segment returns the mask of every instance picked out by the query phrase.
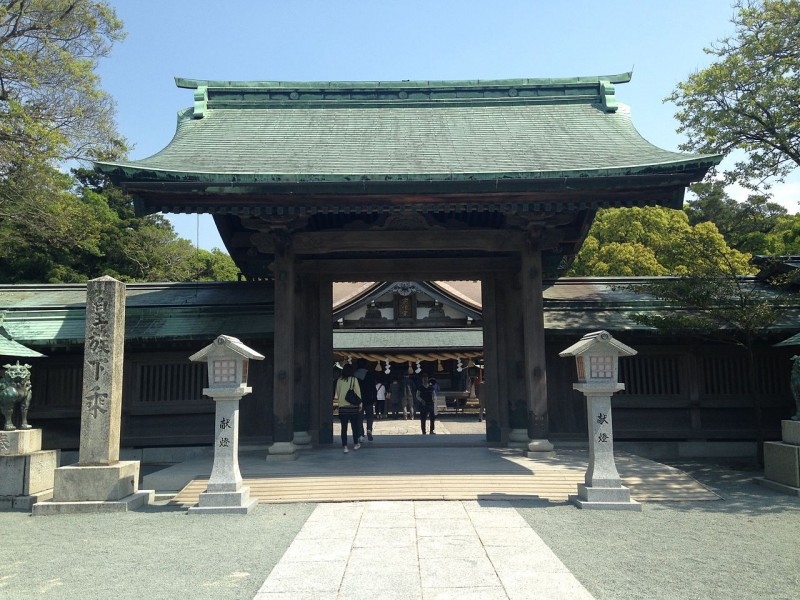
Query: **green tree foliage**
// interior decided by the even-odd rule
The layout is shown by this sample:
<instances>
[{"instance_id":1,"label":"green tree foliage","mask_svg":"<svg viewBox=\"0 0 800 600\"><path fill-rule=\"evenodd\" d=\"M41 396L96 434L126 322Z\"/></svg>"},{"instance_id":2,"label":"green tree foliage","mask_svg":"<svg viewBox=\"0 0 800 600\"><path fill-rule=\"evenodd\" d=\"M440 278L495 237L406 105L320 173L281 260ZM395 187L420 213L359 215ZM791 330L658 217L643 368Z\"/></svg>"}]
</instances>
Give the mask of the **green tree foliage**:
<instances>
[{"instance_id":1,"label":"green tree foliage","mask_svg":"<svg viewBox=\"0 0 800 600\"><path fill-rule=\"evenodd\" d=\"M98 86L99 80L94 71L99 58L107 55L113 42L123 38L122 24L108 3L85 0L0 0L0 143L0 177L5 177L22 163L34 160L45 162L118 155L125 143L117 136L113 119L113 102Z\"/></svg>"},{"instance_id":2,"label":"green tree foliage","mask_svg":"<svg viewBox=\"0 0 800 600\"><path fill-rule=\"evenodd\" d=\"M0 0L0 281L7 283L76 282L107 274L125 281L182 281L236 279L237 271L230 257L220 251L195 250L189 241L178 239L171 225L162 216L135 217L131 201L97 174L78 169L73 178L57 169L67 161L122 157L126 151L125 142L116 132L112 99L101 90L95 70L99 59L107 55L113 43L123 38L122 23L108 3L86 0Z\"/></svg>"},{"instance_id":3,"label":"green tree foliage","mask_svg":"<svg viewBox=\"0 0 800 600\"><path fill-rule=\"evenodd\" d=\"M135 216L131 200L98 173L89 170L77 169L72 177L56 172L52 180L58 181L60 187L51 189L48 202L37 204L37 217L29 223L0 222L0 255L6 257L0 263L0 283L53 283L80 282L103 275L109 275L126 282L169 281L212 281L235 280L239 272L230 256L217 249L210 251L194 248L190 241L178 238L171 224L161 215Z\"/></svg>"},{"instance_id":4,"label":"green tree foliage","mask_svg":"<svg viewBox=\"0 0 800 600\"><path fill-rule=\"evenodd\" d=\"M63 160L113 156L125 151L124 141L116 135L113 120L113 105L109 97L98 88L98 79L94 72L97 60L108 53L112 43L122 37L122 26L111 8L104 3L81 0L0 0L0 248L3 276L6 281L74 280L73 255L90 255L99 253L100 229L89 205L76 201L70 192L71 178L55 168Z\"/></svg>"},{"instance_id":5,"label":"green tree foliage","mask_svg":"<svg viewBox=\"0 0 800 600\"><path fill-rule=\"evenodd\" d=\"M713 250L711 255L732 265L742 274L750 273L749 256L730 248L713 223L703 222L691 226L686 212L660 207L608 209L598 211L587 238L570 271L569 275L598 276L645 276L688 275L695 271L702 262L697 252Z\"/></svg>"},{"instance_id":6,"label":"green tree foliage","mask_svg":"<svg viewBox=\"0 0 800 600\"><path fill-rule=\"evenodd\" d=\"M755 255L760 254L784 254L785 245L772 235L773 230L787 220L787 210L764 195L749 195L745 201L739 202L726 195L724 183L717 181L693 184L690 189L697 197L688 200L684 209L689 217L689 223L693 225L707 221L713 222L732 248Z\"/></svg>"},{"instance_id":7,"label":"green tree foliage","mask_svg":"<svg viewBox=\"0 0 800 600\"><path fill-rule=\"evenodd\" d=\"M755 189L773 177L781 180L800 164L800 30L800 0L744 0L736 3L735 35L721 40L704 52L717 58L710 66L691 75L677 87L668 99L675 102L679 109L676 116L680 123L679 131L689 136L682 149L713 153L728 153L734 150L744 151L747 155L725 174L727 179Z\"/></svg>"}]
</instances>

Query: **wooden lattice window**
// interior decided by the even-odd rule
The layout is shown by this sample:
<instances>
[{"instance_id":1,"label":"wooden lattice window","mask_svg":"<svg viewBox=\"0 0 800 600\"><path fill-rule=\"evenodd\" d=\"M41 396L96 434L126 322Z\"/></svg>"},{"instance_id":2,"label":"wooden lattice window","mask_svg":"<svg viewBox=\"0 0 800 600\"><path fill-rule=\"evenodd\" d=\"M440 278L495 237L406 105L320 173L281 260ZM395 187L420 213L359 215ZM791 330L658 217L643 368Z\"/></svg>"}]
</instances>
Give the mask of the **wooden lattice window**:
<instances>
[{"instance_id":1,"label":"wooden lattice window","mask_svg":"<svg viewBox=\"0 0 800 600\"><path fill-rule=\"evenodd\" d=\"M138 388L139 388L138 401L144 403L157 403L199 400L203 398L202 390L206 385L207 366L205 362L200 363L181 362L183 363L169 363L139 364L137 368Z\"/></svg>"},{"instance_id":2,"label":"wooden lattice window","mask_svg":"<svg viewBox=\"0 0 800 600\"><path fill-rule=\"evenodd\" d=\"M640 355L630 358L624 358L619 361L620 380L626 387L624 393L630 395L642 395L653 396L676 395L681 394L680 377L680 357L676 355Z\"/></svg>"}]
</instances>

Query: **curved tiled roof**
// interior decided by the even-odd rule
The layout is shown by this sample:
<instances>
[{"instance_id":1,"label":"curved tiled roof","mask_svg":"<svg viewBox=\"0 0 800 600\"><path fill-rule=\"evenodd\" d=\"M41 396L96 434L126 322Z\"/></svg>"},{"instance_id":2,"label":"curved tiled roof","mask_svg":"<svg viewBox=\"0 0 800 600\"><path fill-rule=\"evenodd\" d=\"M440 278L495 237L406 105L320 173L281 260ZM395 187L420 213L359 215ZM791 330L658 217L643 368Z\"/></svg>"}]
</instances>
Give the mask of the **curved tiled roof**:
<instances>
[{"instance_id":1,"label":"curved tiled roof","mask_svg":"<svg viewBox=\"0 0 800 600\"><path fill-rule=\"evenodd\" d=\"M182 180L275 183L321 183L363 181L487 181L509 179L537 180L682 171L716 163L719 157L676 153L658 148L641 137L632 124L629 110L615 101L613 83L628 82L630 74L618 76L556 80L514 80L479 82L425 82L353 83L219 82L178 80L178 85L195 89L195 106L179 113L177 132L168 146L149 158L122 163L97 163L101 170L168 181Z\"/></svg>"}]
</instances>

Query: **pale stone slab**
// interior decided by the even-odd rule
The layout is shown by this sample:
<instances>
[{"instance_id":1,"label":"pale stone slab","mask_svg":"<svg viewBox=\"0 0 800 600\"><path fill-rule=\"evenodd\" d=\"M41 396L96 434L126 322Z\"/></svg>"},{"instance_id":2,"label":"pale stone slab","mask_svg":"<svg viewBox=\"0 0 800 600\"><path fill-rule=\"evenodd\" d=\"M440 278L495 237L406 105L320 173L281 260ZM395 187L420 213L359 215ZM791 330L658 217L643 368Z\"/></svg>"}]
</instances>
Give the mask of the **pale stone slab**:
<instances>
[{"instance_id":1,"label":"pale stone slab","mask_svg":"<svg viewBox=\"0 0 800 600\"><path fill-rule=\"evenodd\" d=\"M0 456L28 454L41 450L42 438L42 429L29 429L27 430L0 431Z\"/></svg>"},{"instance_id":2,"label":"pale stone slab","mask_svg":"<svg viewBox=\"0 0 800 600\"><path fill-rule=\"evenodd\" d=\"M57 458L57 452L52 451L40 451L29 454L5 456L0 456L0 496L29 496L53 488L54 482L54 474Z\"/></svg>"},{"instance_id":3,"label":"pale stone slab","mask_svg":"<svg viewBox=\"0 0 800 600\"><path fill-rule=\"evenodd\" d=\"M766 442L764 445L764 472L765 478L782 484L794 487L800 487L800 446L777 442Z\"/></svg>"},{"instance_id":4,"label":"pale stone slab","mask_svg":"<svg viewBox=\"0 0 800 600\"><path fill-rule=\"evenodd\" d=\"M23 492L26 496L36 494L45 490L51 490L54 486L54 473L57 466L57 452L52 450L34 452L28 455L26 480Z\"/></svg>"},{"instance_id":5,"label":"pale stone slab","mask_svg":"<svg viewBox=\"0 0 800 600\"><path fill-rule=\"evenodd\" d=\"M16 496L0 496L0 511L16 511L31 512L33 505L39 502L43 502L52 498L53 490L52 489L39 492L35 494Z\"/></svg>"},{"instance_id":6,"label":"pale stone slab","mask_svg":"<svg viewBox=\"0 0 800 600\"><path fill-rule=\"evenodd\" d=\"M788 420L784 420L781 422L782 432L782 441L787 444L796 445L800 445L800 421Z\"/></svg>"},{"instance_id":7,"label":"pale stone slab","mask_svg":"<svg viewBox=\"0 0 800 600\"><path fill-rule=\"evenodd\" d=\"M58 502L52 501L42 502L32 505L32 516L47 516L61 514L111 513L131 511L152 503L154 499L154 490L141 490L133 494L115 501L92 501L70 502Z\"/></svg>"},{"instance_id":8,"label":"pale stone slab","mask_svg":"<svg viewBox=\"0 0 800 600\"><path fill-rule=\"evenodd\" d=\"M15 455L13 456L0 456L0 496L17 496L23 494L27 457L23 455Z\"/></svg>"},{"instance_id":9,"label":"pale stone slab","mask_svg":"<svg viewBox=\"0 0 800 600\"><path fill-rule=\"evenodd\" d=\"M59 468L55 470L54 502L78 502L99 501L103 502L120 500L138 491L139 467L139 461L122 461L113 465L99 466L92 466L72 465Z\"/></svg>"}]
</instances>

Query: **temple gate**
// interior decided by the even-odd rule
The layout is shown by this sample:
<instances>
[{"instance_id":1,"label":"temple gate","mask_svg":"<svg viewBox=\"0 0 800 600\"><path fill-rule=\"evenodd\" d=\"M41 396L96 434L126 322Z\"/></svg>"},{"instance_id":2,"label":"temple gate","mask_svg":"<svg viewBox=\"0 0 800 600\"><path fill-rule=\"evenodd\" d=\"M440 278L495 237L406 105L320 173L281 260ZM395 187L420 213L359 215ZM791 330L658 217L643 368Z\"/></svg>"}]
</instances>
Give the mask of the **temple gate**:
<instances>
[{"instance_id":1,"label":"temple gate","mask_svg":"<svg viewBox=\"0 0 800 600\"><path fill-rule=\"evenodd\" d=\"M323 82L226 82L177 79L177 86L194 90L194 106L180 112L176 135L167 147L152 157L130 162L98 162L96 167L134 196L138 213L163 212L212 213L228 250L246 279L274 281L273 453L292 454L296 410L303 410L312 436L319 444L333 441L329 367L332 363L332 282L474 279L482 282L488 440L500 443L510 429L528 429L529 452L548 452L548 409L541 282L566 270L583 242L597 208L659 204L680 209L687 184L700 180L721 156L681 154L660 149L644 141L632 125L629 109L616 101L614 85L629 82L631 73L602 77L485 81ZM525 423L516 423L500 397L526 405Z\"/></svg>"}]
</instances>

